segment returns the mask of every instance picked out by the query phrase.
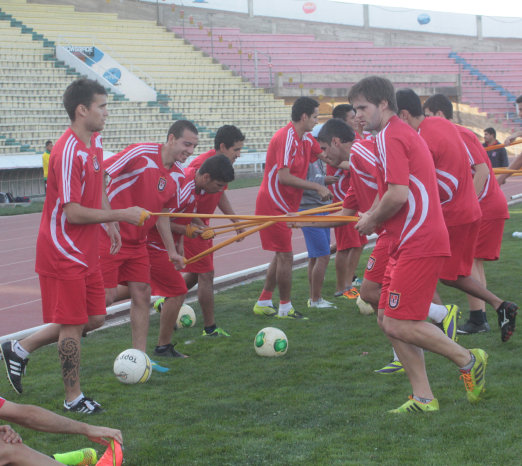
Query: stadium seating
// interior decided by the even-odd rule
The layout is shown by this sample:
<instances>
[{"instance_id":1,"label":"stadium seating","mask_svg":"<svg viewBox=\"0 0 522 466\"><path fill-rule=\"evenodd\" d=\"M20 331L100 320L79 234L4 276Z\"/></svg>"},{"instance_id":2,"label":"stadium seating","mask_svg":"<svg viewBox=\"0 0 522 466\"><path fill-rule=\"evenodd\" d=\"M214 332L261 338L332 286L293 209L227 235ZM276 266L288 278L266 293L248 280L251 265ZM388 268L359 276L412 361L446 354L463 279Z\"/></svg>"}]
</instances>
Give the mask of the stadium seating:
<instances>
[{"instance_id":1,"label":"stadium seating","mask_svg":"<svg viewBox=\"0 0 522 466\"><path fill-rule=\"evenodd\" d=\"M272 134L289 120L289 111L282 101L242 80L207 56L150 21L123 20L112 14L76 12L72 6L58 5L27 4L24 0L7 0L1 4L2 12L11 15L12 20L38 34L51 45L96 45L154 87L161 94L157 102L139 104L111 98L109 119L104 135L104 145L110 151L121 150L127 144L144 140L163 141L171 120L184 118L194 121L200 129L200 144L198 152L212 148L215 129L225 124L235 124L243 130L247 137L247 150L265 150ZM18 41L10 41L9 47L2 51L13 68L32 68L31 75L42 75L44 69L57 70L56 63L44 61L45 56L53 53L28 35L26 42L35 49L18 60ZM59 104L63 90L72 77L64 67L61 71L62 80L55 80L52 75L38 84L37 101L54 101L47 108ZM27 142L33 147L41 145L43 140L55 137L63 130L64 116L60 114L59 130L42 137L43 132L53 129L52 124L28 139L21 130L17 134L17 140ZM13 92L23 94L24 87L18 82ZM16 30L9 21L1 21L9 27ZM40 67L35 73L33 66ZM28 81L28 91L32 84ZM28 103L23 108L32 106Z\"/></svg>"},{"instance_id":2,"label":"stadium seating","mask_svg":"<svg viewBox=\"0 0 522 466\"><path fill-rule=\"evenodd\" d=\"M510 52L464 52L450 54L461 67L462 85L462 100L476 106L497 122L511 128L518 128L522 122L516 115L515 101L516 97L522 94L522 84L520 77L522 70L522 53Z\"/></svg>"},{"instance_id":3,"label":"stadium seating","mask_svg":"<svg viewBox=\"0 0 522 466\"><path fill-rule=\"evenodd\" d=\"M346 87L353 84L354 80L336 83L330 78L336 75L355 74L420 74L426 76L426 86L433 86L432 74L458 74L458 65L448 56L451 50L447 47L376 47L368 42L326 41L316 40L313 35L299 34L264 34L246 33L234 28L216 28L210 29L191 27L174 27L173 31L227 66L253 82L257 78L259 86L270 87L274 83L276 75L303 73L322 73L325 77L324 82L304 81L304 87ZM297 84L285 81L285 87L295 87ZM257 70L254 64L257 52Z\"/></svg>"}]
</instances>

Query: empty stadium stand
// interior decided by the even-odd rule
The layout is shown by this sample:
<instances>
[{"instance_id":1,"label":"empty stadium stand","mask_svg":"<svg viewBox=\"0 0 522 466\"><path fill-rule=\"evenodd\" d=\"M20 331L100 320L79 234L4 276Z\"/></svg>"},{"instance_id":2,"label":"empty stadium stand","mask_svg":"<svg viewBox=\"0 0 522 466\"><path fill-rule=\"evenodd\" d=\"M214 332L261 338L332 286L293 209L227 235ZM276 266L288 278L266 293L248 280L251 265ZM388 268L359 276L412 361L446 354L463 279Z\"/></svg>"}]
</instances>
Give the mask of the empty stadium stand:
<instances>
[{"instance_id":1,"label":"empty stadium stand","mask_svg":"<svg viewBox=\"0 0 522 466\"><path fill-rule=\"evenodd\" d=\"M39 147L45 139L54 138L62 132L67 122L60 103L64 87L77 75L53 58L53 46L58 45L94 45L110 54L155 88L159 94L157 102L129 102L111 95L109 120L104 133L104 145L108 150L117 151L135 141L163 141L170 122L182 118L194 121L200 129L200 151L212 148L215 129L224 124L236 124L247 134L246 150L264 150L273 132L289 120L289 111L282 101L244 81L169 32L150 21L122 20L113 14L77 12L72 6L29 4L22 0L6 0L1 3L2 28L15 35L12 40L4 41L0 48L7 70L26 70L26 76L6 71L12 87L8 92L9 98L4 104L16 109L11 120L0 129L10 144L17 144L17 150L33 150ZM24 47L18 48L23 41Z\"/></svg>"}]
</instances>

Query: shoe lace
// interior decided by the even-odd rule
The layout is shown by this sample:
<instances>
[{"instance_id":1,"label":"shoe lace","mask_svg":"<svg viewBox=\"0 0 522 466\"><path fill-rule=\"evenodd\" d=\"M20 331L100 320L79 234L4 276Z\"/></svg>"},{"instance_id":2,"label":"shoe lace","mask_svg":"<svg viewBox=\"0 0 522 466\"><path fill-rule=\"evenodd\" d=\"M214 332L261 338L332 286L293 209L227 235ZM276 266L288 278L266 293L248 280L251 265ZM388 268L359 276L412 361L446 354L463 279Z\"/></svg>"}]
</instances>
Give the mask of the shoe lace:
<instances>
[{"instance_id":1,"label":"shoe lace","mask_svg":"<svg viewBox=\"0 0 522 466\"><path fill-rule=\"evenodd\" d=\"M473 391L474 389L474 383L471 374L471 372L463 372L461 376L459 377L464 383L466 391Z\"/></svg>"}]
</instances>

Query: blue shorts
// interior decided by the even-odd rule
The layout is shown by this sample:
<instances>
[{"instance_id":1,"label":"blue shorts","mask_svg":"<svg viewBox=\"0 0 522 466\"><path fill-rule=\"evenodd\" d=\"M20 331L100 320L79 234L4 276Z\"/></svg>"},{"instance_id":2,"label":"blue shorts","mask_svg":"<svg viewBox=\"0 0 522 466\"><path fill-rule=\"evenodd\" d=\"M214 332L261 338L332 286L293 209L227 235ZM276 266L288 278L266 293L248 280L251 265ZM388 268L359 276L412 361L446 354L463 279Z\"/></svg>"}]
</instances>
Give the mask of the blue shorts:
<instances>
[{"instance_id":1,"label":"blue shorts","mask_svg":"<svg viewBox=\"0 0 522 466\"><path fill-rule=\"evenodd\" d=\"M315 258L323 256L330 255L330 228L304 227L302 230L305 240L309 258ZM328 215L328 212L323 214L317 214L320 215Z\"/></svg>"}]
</instances>

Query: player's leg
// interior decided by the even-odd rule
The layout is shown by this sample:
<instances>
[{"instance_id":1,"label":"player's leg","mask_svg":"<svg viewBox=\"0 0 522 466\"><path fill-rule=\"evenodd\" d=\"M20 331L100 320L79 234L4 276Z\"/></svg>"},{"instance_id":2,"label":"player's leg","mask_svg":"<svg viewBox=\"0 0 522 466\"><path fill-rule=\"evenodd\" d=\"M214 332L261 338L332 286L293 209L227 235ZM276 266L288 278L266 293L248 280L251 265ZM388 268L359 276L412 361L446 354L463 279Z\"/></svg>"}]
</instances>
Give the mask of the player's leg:
<instances>
[{"instance_id":1,"label":"player's leg","mask_svg":"<svg viewBox=\"0 0 522 466\"><path fill-rule=\"evenodd\" d=\"M149 283L139 282L128 282L129 290L131 297L130 317L131 321L132 339L132 346L146 353L146 348L149 325L149 309L150 305L151 289Z\"/></svg>"},{"instance_id":2,"label":"player's leg","mask_svg":"<svg viewBox=\"0 0 522 466\"><path fill-rule=\"evenodd\" d=\"M202 310L204 327L209 327L215 324L214 307L214 288L213 290L214 270L198 274L198 300Z\"/></svg>"},{"instance_id":3,"label":"player's leg","mask_svg":"<svg viewBox=\"0 0 522 466\"><path fill-rule=\"evenodd\" d=\"M8 443L1 439L0 440L0 465L25 466L32 466L36 465L47 466L53 466L63 464L56 461L50 457L35 450L22 443Z\"/></svg>"},{"instance_id":4,"label":"player's leg","mask_svg":"<svg viewBox=\"0 0 522 466\"><path fill-rule=\"evenodd\" d=\"M361 299L372 306L376 310L377 310L381 292L381 283L375 282L364 277L361 285L360 292Z\"/></svg>"},{"instance_id":5,"label":"player's leg","mask_svg":"<svg viewBox=\"0 0 522 466\"><path fill-rule=\"evenodd\" d=\"M80 372L81 342L81 337L84 325L61 325L58 343L58 352L62 370L62 377L65 389L67 403L72 404L81 394L79 370Z\"/></svg>"},{"instance_id":6,"label":"player's leg","mask_svg":"<svg viewBox=\"0 0 522 466\"><path fill-rule=\"evenodd\" d=\"M352 275L348 278L347 268L348 268L349 249L340 250L338 245L335 257L336 283L336 295L340 296L351 288Z\"/></svg>"},{"instance_id":7,"label":"player's leg","mask_svg":"<svg viewBox=\"0 0 522 466\"><path fill-rule=\"evenodd\" d=\"M161 346L170 344L180 309L184 301L186 295L180 295L182 296L166 297L165 299L160 316L160 328L158 340L158 346Z\"/></svg>"},{"instance_id":8,"label":"player's leg","mask_svg":"<svg viewBox=\"0 0 522 466\"><path fill-rule=\"evenodd\" d=\"M485 301L467 293L467 297L469 308L469 319L458 328L458 334L466 334L488 332L490 331L490 327L487 321L485 307ZM475 259L471 273L472 278L479 282L486 289L486 282L483 264L483 260L479 259Z\"/></svg>"},{"instance_id":9,"label":"player's leg","mask_svg":"<svg viewBox=\"0 0 522 466\"><path fill-rule=\"evenodd\" d=\"M279 292L281 302L291 302L292 273L293 259L293 251L288 252L276 252L276 259L277 263L276 270L276 281Z\"/></svg>"},{"instance_id":10,"label":"player's leg","mask_svg":"<svg viewBox=\"0 0 522 466\"><path fill-rule=\"evenodd\" d=\"M193 272L184 272L183 275L186 285L189 290L193 288L197 283L198 285L198 275L200 274Z\"/></svg>"},{"instance_id":11,"label":"player's leg","mask_svg":"<svg viewBox=\"0 0 522 466\"><path fill-rule=\"evenodd\" d=\"M330 255L324 255L314 258L314 265L311 272L310 287L310 294L312 303L322 303L326 305L323 307L336 307L332 304L322 298L322 287L323 287L326 270L330 259Z\"/></svg>"}]
</instances>

